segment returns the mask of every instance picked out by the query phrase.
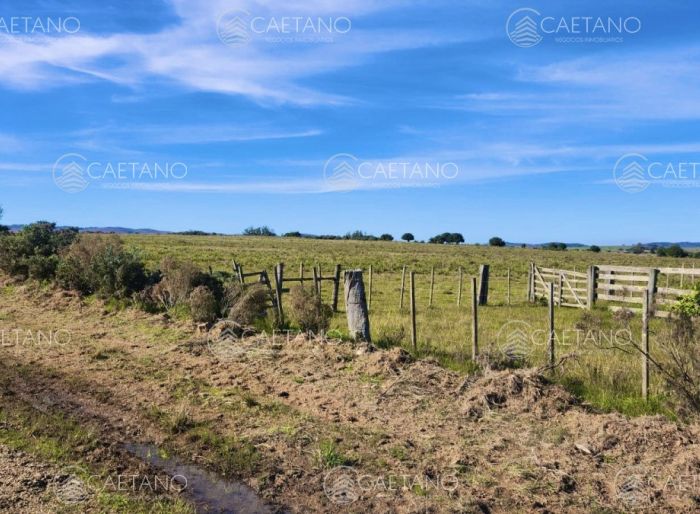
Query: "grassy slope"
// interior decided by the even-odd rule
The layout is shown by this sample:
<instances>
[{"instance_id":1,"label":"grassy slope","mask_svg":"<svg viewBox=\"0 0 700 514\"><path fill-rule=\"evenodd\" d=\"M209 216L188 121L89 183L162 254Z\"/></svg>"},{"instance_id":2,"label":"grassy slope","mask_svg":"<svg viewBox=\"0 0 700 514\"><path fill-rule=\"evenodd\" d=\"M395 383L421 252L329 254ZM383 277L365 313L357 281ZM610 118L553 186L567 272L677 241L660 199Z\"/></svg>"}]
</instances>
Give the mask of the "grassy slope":
<instances>
[{"instance_id":1,"label":"grassy slope","mask_svg":"<svg viewBox=\"0 0 700 514\"><path fill-rule=\"evenodd\" d=\"M287 276L298 276L299 263L304 263L309 277L311 267L318 263L327 275L338 262L345 268L373 266L374 272L371 312L372 338L381 345L401 345L410 350L410 320L405 301L403 310L399 310L399 295L402 265L417 272L418 354L435 358L450 368L466 371L474 368L469 358L470 347L469 276L475 274L480 263L491 264L490 305L480 310L480 346L486 350L499 342L499 332L506 322L515 320L527 322L534 330L547 330L547 308L542 305L531 305L525 302L526 280L528 263L533 261L542 266L583 271L591 264L609 264L664 267L692 265L692 261L652 256L580 251L562 252L515 248L494 248L483 246L448 246L391 242L325 241L285 238L204 236L153 236L135 235L125 237L126 242L142 252L149 266L154 267L166 255L191 260L205 268L210 266L216 271L230 271L233 258L248 272L267 269L270 274L275 262L285 262ZM574 327L584 311L562 307L556 311L556 324L562 345L557 349L559 355L575 351L580 357L569 365L560 378L567 386L595 405L606 410L616 410L633 415L665 411L659 397L646 404L639 399L640 375L639 357L577 343ZM530 349L529 364L540 365L545 363L544 343ZM600 309L604 331L620 328L605 309ZM461 307L457 306L457 269L464 268L464 276ZM434 265L436 273L433 307L428 307L430 270ZM505 274L511 269L511 305L507 306ZM344 330L345 322L342 312L333 319L332 328ZM331 283L324 283L323 296L330 301ZM631 327L635 336L640 330L640 320L634 319ZM652 374L652 393L660 394L659 386Z\"/></svg>"}]
</instances>

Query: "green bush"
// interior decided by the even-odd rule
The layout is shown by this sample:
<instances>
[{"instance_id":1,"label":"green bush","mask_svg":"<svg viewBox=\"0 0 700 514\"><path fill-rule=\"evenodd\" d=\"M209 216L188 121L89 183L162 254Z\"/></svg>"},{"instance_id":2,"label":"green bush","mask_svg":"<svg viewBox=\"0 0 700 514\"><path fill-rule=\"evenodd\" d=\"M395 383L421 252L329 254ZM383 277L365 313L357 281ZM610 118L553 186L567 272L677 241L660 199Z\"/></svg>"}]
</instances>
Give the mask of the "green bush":
<instances>
[{"instance_id":1,"label":"green bush","mask_svg":"<svg viewBox=\"0 0 700 514\"><path fill-rule=\"evenodd\" d=\"M0 270L14 276L25 278L49 279L54 276L57 266L57 255L74 241L77 236L77 229L57 229L55 223L37 222L23 228L20 232L13 234L8 234L0 238Z\"/></svg>"},{"instance_id":2,"label":"green bush","mask_svg":"<svg viewBox=\"0 0 700 514\"><path fill-rule=\"evenodd\" d=\"M676 304L672 306L672 312L689 317L700 317L700 283L695 285L694 290L689 295L681 296L678 300Z\"/></svg>"},{"instance_id":3,"label":"green bush","mask_svg":"<svg viewBox=\"0 0 700 514\"><path fill-rule=\"evenodd\" d=\"M82 235L68 248L60 262L56 274L57 281L63 288L75 290L83 294L89 294L96 293L102 297L109 297L126 298L141 290L147 285L148 279L145 268L139 257L134 253L124 249L121 239L115 235Z\"/></svg>"}]
</instances>

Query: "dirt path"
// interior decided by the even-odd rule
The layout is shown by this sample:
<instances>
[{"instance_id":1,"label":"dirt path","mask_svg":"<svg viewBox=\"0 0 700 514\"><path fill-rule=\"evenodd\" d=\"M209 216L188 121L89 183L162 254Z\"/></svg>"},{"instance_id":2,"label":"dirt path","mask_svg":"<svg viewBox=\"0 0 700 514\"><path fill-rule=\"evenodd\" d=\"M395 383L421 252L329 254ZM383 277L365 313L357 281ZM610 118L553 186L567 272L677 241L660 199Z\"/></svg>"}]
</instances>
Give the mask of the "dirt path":
<instances>
[{"instance_id":1,"label":"dirt path","mask_svg":"<svg viewBox=\"0 0 700 514\"><path fill-rule=\"evenodd\" d=\"M2 347L3 403L22 401L40 409L68 413L84 425L99 427L105 453L115 452L124 440L166 446L194 463L230 478L244 479L268 504L294 512L564 512L651 510L671 512L697 512L700 495L700 432L696 425L677 425L661 418L626 419L620 415L591 413L563 391L532 371L500 372L467 380L428 361L413 362L401 351L372 352L348 344L281 336L207 344L207 338L188 325L130 310L110 314L98 303L87 304L61 293L7 287L0 297L0 330L47 331L67 330L71 336L60 344L40 346L37 340Z\"/></svg>"}]
</instances>

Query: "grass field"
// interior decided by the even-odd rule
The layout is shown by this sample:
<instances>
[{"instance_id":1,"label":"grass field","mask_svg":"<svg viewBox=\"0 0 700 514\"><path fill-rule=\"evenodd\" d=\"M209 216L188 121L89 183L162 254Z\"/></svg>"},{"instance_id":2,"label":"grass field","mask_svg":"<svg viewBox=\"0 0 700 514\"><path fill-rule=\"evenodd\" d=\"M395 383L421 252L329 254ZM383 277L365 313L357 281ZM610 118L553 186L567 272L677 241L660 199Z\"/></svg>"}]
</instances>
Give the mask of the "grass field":
<instances>
[{"instance_id":1,"label":"grass field","mask_svg":"<svg viewBox=\"0 0 700 514\"><path fill-rule=\"evenodd\" d=\"M214 271L230 272L233 258L248 272L266 269L271 276L274 264L284 261L287 276L298 276L300 263L304 263L307 277L311 277L311 267L319 264L325 274L331 274L336 262L345 269L373 267L374 273L370 316L372 336L375 343L384 347L400 345L413 353L410 341L410 320L406 295L403 310L399 309L401 269L404 265L416 272L416 288L418 347L419 356L434 358L447 367L465 372L472 370L471 351L470 276L475 275L480 264L489 264L491 268L489 304L479 310L479 343L482 351L493 351L502 343L504 325L512 321L527 322L538 343L525 350L528 365L546 365L544 333L547 328L547 307L543 304L532 305L525 300L528 263L533 261L542 266L582 271L593 264L669 267L692 266L692 261L652 256L574 250L565 252L516 248L497 248L482 246L450 246L388 242L332 241L286 238L203 236L125 236L126 243L141 251L149 266L154 267L166 256L192 260L203 268L211 267ZM558 375L559 381L597 407L633 415L658 412L669 414L657 377L652 374L651 401L645 403L640 396L641 371L639 355L601 348L574 330L585 311L569 308L559 308L555 315L559 346L557 356L575 352L577 357L568 362ZM601 334L613 335L622 327L605 308L596 308L596 314L603 323L597 328ZM341 298L339 309L332 322L332 328L344 331L346 327ZM433 266L436 272L433 306L428 307L430 272ZM642 321L637 317L631 321L629 329L638 342ZM461 266L464 271L461 307L457 305L458 287L458 270ZM511 270L511 302L507 304L506 275ZM330 303L332 285L324 282L323 298ZM663 331L662 321L653 320L652 333Z\"/></svg>"}]
</instances>

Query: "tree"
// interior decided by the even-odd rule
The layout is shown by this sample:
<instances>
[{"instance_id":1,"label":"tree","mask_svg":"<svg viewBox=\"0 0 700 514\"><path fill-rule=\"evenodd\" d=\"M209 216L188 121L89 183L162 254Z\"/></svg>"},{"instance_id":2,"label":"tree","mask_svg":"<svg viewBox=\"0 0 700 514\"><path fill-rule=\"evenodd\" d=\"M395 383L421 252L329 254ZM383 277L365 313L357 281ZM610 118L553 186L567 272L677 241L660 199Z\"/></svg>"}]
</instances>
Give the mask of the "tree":
<instances>
[{"instance_id":1,"label":"tree","mask_svg":"<svg viewBox=\"0 0 700 514\"><path fill-rule=\"evenodd\" d=\"M258 227L254 227L250 226L244 230L243 235L250 236L276 236L275 232L267 226Z\"/></svg>"},{"instance_id":2,"label":"tree","mask_svg":"<svg viewBox=\"0 0 700 514\"><path fill-rule=\"evenodd\" d=\"M291 231L293 232L288 232L284 234L283 233L283 237L290 237L301 238L302 236L302 234L298 231Z\"/></svg>"},{"instance_id":3,"label":"tree","mask_svg":"<svg viewBox=\"0 0 700 514\"><path fill-rule=\"evenodd\" d=\"M559 251L564 251L567 249L567 245L565 243L557 242L551 242L546 244L543 248L545 249Z\"/></svg>"},{"instance_id":4,"label":"tree","mask_svg":"<svg viewBox=\"0 0 700 514\"><path fill-rule=\"evenodd\" d=\"M506 243L502 238L498 237L492 237L489 241L489 245L491 246L498 247L502 247L506 246Z\"/></svg>"},{"instance_id":5,"label":"tree","mask_svg":"<svg viewBox=\"0 0 700 514\"><path fill-rule=\"evenodd\" d=\"M394 239L392 235L390 234L382 234L379 239L383 241L393 241Z\"/></svg>"},{"instance_id":6,"label":"tree","mask_svg":"<svg viewBox=\"0 0 700 514\"><path fill-rule=\"evenodd\" d=\"M596 253L597 253L601 252L601 248L599 246L595 245L591 245L589 248L590 251Z\"/></svg>"},{"instance_id":7,"label":"tree","mask_svg":"<svg viewBox=\"0 0 700 514\"><path fill-rule=\"evenodd\" d=\"M9 227L5 226L0 224L0 235L8 234L10 232ZM2 219L3 213L3 209L1 205L0 207L0 220Z\"/></svg>"},{"instance_id":8,"label":"tree","mask_svg":"<svg viewBox=\"0 0 700 514\"><path fill-rule=\"evenodd\" d=\"M446 232L437 235L429 239L429 243L438 244L457 244L464 243L464 239L461 233L450 233Z\"/></svg>"},{"instance_id":9,"label":"tree","mask_svg":"<svg viewBox=\"0 0 700 514\"><path fill-rule=\"evenodd\" d=\"M666 248L658 248L656 252L658 256L663 256L680 258L687 257L688 253L678 244L674 244Z\"/></svg>"},{"instance_id":10,"label":"tree","mask_svg":"<svg viewBox=\"0 0 700 514\"><path fill-rule=\"evenodd\" d=\"M415 240L415 238L413 234L411 233L404 233L401 237L401 239L407 242L410 242Z\"/></svg>"}]
</instances>

